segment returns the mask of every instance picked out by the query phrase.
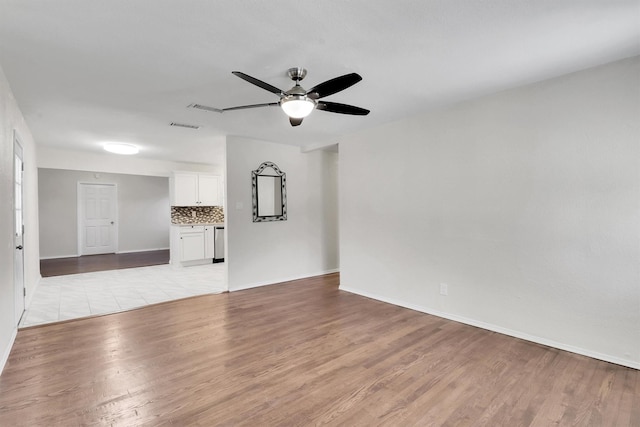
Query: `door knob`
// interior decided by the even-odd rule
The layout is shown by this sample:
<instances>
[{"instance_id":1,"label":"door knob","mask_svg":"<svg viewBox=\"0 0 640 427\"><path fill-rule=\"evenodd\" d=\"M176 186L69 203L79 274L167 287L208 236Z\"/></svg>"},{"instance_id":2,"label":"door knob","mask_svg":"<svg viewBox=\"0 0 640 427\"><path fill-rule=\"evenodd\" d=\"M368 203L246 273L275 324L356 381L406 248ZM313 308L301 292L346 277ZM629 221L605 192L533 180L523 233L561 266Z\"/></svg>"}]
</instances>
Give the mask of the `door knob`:
<instances>
[{"instance_id":1,"label":"door knob","mask_svg":"<svg viewBox=\"0 0 640 427\"><path fill-rule=\"evenodd\" d=\"M16 249L21 250L23 249L23 246L22 245L18 245L17 247L16 245Z\"/></svg>"}]
</instances>

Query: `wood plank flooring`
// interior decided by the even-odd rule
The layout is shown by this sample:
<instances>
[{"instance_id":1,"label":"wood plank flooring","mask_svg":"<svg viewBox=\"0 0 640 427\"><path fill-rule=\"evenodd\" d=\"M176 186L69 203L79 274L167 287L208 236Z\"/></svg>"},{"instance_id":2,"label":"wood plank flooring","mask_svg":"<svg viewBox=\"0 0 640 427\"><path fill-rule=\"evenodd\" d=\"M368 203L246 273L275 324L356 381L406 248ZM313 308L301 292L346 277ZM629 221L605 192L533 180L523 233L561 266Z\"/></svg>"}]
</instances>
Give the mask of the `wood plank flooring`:
<instances>
[{"instance_id":1,"label":"wood plank flooring","mask_svg":"<svg viewBox=\"0 0 640 427\"><path fill-rule=\"evenodd\" d=\"M151 306L129 312L20 330L0 382L0 426L75 426L79 425L150 426L307 426L312 425L383 426L539 426L562 425L595 426L640 426L640 372L361 297L338 290L339 275L335 274L232 293L203 296Z\"/></svg>"},{"instance_id":2,"label":"wood plank flooring","mask_svg":"<svg viewBox=\"0 0 640 427\"><path fill-rule=\"evenodd\" d=\"M165 250L160 250L118 254L87 255L78 257L59 258L53 259L44 259L40 261L40 268L42 277L47 277L118 269L151 266L165 264L169 264L169 249Z\"/></svg>"}]
</instances>

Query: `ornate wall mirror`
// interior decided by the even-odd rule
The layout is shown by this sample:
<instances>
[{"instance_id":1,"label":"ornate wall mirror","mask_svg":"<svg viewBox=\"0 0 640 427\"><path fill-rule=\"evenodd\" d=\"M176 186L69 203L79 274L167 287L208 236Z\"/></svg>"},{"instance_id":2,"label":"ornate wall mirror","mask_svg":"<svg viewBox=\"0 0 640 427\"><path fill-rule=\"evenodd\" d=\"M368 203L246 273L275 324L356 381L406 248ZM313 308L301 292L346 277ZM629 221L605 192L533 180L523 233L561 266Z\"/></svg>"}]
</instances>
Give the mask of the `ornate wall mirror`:
<instances>
[{"instance_id":1,"label":"ornate wall mirror","mask_svg":"<svg viewBox=\"0 0 640 427\"><path fill-rule=\"evenodd\" d=\"M252 187L253 209L253 222L282 221L287 220L286 181L286 174L279 169L277 165L271 162L263 162L257 170L252 171Z\"/></svg>"}]
</instances>

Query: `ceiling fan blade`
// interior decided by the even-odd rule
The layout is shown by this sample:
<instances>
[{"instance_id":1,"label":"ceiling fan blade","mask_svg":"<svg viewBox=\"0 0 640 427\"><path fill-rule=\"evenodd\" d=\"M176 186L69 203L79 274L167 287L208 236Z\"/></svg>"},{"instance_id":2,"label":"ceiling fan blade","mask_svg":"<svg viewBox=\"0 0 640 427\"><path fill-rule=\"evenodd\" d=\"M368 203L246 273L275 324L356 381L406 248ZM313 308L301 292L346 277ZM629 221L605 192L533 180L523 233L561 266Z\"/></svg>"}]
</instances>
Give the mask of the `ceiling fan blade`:
<instances>
[{"instance_id":1,"label":"ceiling fan blade","mask_svg":"<svg viewBox=\"0 0 640 427\"><path fill-rule=\"evenodd\" d=\"M302 123L303 119L304 118L294 118L290 117L289 119L291 126L296 127L294 126L298 126Z\"/></svg>"},{"instance_id":2,"label":"ceiling fan blade","mask_svg":"<svg viewBox=\"0 0 640 427\"><path fill-rule=\"evenodd\" d=\"M256 104L240 106L225 108L221 109L221 112L245 109L257 108L271 106L277 106L279 105L278 101L273 103L268 103Z\"/></svg>"},{"instance_id":3,"label":"ceiling fan blade","mask_svg":"<svg viewBox=\"0 0 640 427\"><path fill-rule=\"evenodd\" d=\"M318 101L316 109L336 113L354 115L365 115L369 114L370 110L365 109L358 107L345 104L330 102L322 101Z\"/></svg>"},{"instance_id":4,"label":"ceiling fan blade","mask_svg":"<svg viewBox=\"0 0 640 427\"><path fill-rule=\"evenodd\" d=\"M332 79L319 84L307 91L307 96L314 99L319 99L334 94L351 86L362 80L362 77L356 73L352 73L341 76Z\"/></svg>"},{"instance_id":5,"label":"ceiling fan blade","mask_svg":"<svg viewBox=\"0 0 640 427\"><path fill-rule=\"evenodd\" d=\"M285 96L283 91L267 83L246 74L238 71L234 71L231 73L242 79L257 86L275 94L281 97Z\"/></svg>"}]
</instances>

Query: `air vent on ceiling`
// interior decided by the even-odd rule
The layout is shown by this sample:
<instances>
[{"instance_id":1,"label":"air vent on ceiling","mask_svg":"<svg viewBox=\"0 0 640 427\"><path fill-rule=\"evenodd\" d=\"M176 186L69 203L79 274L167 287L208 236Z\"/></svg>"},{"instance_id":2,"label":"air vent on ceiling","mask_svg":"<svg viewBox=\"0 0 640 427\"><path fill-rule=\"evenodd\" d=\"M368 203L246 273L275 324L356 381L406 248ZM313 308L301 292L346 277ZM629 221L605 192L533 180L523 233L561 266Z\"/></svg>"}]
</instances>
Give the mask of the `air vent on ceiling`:
<instances>
[{"instance_id":1,"label":"air vent on ceiling","mask_svg":"<svg viewBox=\"0 0 640 427\"><path fill-rule=\"evenodd\" d=\"M224 111L223 110L212 107L207 106L199 104L194 103L189 105L188 104L187 108L192 108L197 109L214 112L222 113Z\"/></svg>"},{"instance_id":2,"label":"air vent on ceiling","mask_svg":"<svg viewBox=\"0 0 640 427\"><path fill-rule=\"evenodd\" d=\"M180 123L176 122L172 122L171 124L170 122L170 126L180 127L192 129L200 129L201 126L188 124Z\"/></svg>"}]
</instances>

